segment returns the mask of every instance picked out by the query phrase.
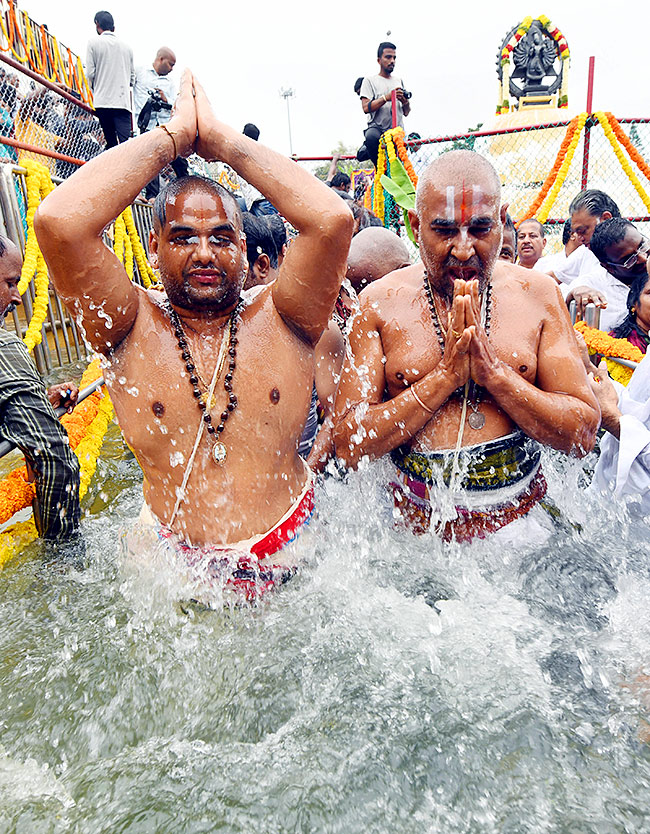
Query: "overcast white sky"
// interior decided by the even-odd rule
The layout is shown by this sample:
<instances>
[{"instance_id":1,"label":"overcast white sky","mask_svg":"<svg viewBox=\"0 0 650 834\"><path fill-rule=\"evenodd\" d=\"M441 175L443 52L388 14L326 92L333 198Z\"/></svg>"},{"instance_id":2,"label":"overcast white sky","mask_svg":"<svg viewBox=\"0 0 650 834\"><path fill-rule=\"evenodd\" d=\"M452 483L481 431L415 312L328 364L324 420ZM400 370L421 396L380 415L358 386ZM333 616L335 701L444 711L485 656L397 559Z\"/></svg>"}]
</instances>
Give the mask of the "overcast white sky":
<instances>
[{"instance_id":1,"label":"overcast white sky","mask_svg":"<svg viewBox=\"0 0 650 834\"><path fill-rule=\"evenodd\" d=\"M398 46L396 73L413 93L412 112L405 126L425 137L463 131L479 122L491 122L496 104L496 52L506 32L526 15L547 14L567 38L572 56L569 96L569 110L577 112L585 108L588 56L596 55L595 109L611 110L618 116L650 116L650 82L649 78L650 4L644 0L619 5L601 0L545 0L543 4L477 0L442 3L420 0L399 3L392 0L304 3L281 0L177 3L106 0L106 7L115 17L117 35L133 47L136 65L151 63L159 46L169 45L177 54L176 78L183 67L190 67L202 81L220 118L238 128L250 120L261 128L261 141L284 153L289 153L286 103L279 95L280 88L294 88L296 96L290 102L294 154L327 155L340 140L354 148L361 142L365 119L353 87L356 77L376 73L376 44L388 38ZM93 16L101 6L82 0L20 0L20 6L39 23L46 23L58 39L85 58L87 40L94 35Z\"/></svg>"}]
</instances>

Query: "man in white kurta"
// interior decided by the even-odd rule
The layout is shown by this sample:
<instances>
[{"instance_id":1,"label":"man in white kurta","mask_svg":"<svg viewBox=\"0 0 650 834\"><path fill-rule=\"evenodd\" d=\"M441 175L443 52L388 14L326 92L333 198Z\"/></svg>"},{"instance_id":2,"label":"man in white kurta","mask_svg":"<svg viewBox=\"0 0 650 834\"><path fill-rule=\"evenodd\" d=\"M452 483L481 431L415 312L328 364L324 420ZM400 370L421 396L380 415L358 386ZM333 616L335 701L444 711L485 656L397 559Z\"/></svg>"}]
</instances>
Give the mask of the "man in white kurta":
<instances>
[{"instance_id":1,"label":"man in white kurta","mask_svg":"<svg viewBox=\"0 0 650 834\"><path fill-rule=\"evenodd\" d=\"M602 492L613 492L616 496L628 499L631 511L650 518L650 355L646 355L635 371L627 387L611 381L602 362L596 375L601 379L591 384L601 406L603 427L608 430L601 443L601 454L595 471L594 486Z\"/></svg>"}]
</instances>

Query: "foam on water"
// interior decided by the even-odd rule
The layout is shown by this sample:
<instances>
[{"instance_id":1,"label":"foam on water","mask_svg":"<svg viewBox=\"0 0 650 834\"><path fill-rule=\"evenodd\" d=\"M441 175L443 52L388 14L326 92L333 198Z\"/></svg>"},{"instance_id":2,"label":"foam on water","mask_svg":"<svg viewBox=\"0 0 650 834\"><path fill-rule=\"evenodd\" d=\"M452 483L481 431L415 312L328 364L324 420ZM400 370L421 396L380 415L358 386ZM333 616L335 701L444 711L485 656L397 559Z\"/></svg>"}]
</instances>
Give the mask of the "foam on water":
<instances>
[{"instance_id":1,"label":"foam on water","mask_svg":"<svg viewBox=\"0 0 650 834\"><path fill-rule=\"evenodd\" d=\"M150 585L121 569L121 531L138 517L140 495L138 468L115 439L101 463L106 481L87 503L102 514L86 519L89 568L78 572L27 558L0 573L0 741L0 831L249 832L594 832L645 831L650 813L650 755L639 739L645 689L638 674L648 672L650 556L647 533L613 502L600 502L579 488L583 466L546 453L543 465L562 518L545 544L488 540L469 546L442 545L434 536L415 537L392 529L392 514L381 487L390 473L387 463L372 464L343 482L331 478L316 489L319 512L304 546L305 562L298 575L260 606L208 611L175 603L171 578Z\"/></svg>"}]
</instances>

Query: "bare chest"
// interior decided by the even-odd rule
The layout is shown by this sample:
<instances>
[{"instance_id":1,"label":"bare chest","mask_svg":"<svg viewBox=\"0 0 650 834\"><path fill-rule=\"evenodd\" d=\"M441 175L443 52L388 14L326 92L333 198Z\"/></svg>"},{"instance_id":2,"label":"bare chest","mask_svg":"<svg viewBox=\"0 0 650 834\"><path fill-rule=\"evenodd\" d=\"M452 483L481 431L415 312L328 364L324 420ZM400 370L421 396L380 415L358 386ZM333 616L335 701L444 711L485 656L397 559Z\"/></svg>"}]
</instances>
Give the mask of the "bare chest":
<instances>
[{"instance_id":1,"label":"bare chest","mask_svg":"<svg viewBox=\"0 0 650 834\"><path fill-rule=\"evenodd\" d=\"M432 371L442 359L447 328L447 321L443 314L438 328L427 304L414 302L398 316L387 318L380 331L385 359L385 376L388 393L392 397ZM489 340L498 358L530 382L535 382L537 370L537 354L541 332L541 322L532 321L525 315L518 315L513 306L502 300L493 301L487 325Z\"/></svg>"},{"instance_id":2,"label":"bare chest","mask_svg":"<svg viewBox=\"0 0 650 834\"><path fill-rule=\"evenodd\" d=\"M182 355L172 332L159 329L140 335L112 363L105 374L124 436L144 468L166 468L175 460L187 460L201 424L206 435L208 426L216 428L223 424L222 436L241 449L279 449L292 443L300 434L309 406L313 373L313 353L289 334L264 332L252 327L238 334L234 367L230 369L228 352L215 384L212 400L208 398L208 390L219 361L221 338L189 339L192 369ZM202 397L194 396L197 389Z\"/></svg>"}]
</instances>

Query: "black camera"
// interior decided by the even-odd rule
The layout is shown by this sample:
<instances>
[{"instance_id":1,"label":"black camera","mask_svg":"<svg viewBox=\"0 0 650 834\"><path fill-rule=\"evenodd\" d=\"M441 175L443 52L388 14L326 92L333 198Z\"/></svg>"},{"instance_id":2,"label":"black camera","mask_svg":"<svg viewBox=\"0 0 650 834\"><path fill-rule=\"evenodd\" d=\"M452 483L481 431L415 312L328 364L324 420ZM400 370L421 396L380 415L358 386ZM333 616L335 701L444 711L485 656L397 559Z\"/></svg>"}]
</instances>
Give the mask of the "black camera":
<instances>
[{"instance_id":1,"label":"black camera","mask_svg":"<svg viewBox=\"0 0 650 834\"><path fill-rule=\"evenodd\" d=\"M151 103L151 111L156 112L163 110L171 110L172 106L169 102L165 101L157 91L154 90L149 92L149 100Z\"/></svg>"},{"instance_id":2,"label":"black camera","mask_svg":"<svg viewBox=\"0 0 650 834\"><path fill-rule=\"evenodd\" d=\"M149 96L138 117L138 127L141 133L147 130L152 114L164 110L172 110L172 105L164 100L156 90L150 90Z\"/></svg>"},{"instance_id":3,"label":"black camera","mask_svg":"<svg viewBox=\"0 0 650 834\"><path fill-rule=\"evenodd\" d=\"M403 93L405 99L409 100L412 96L412 92L402 89L402 93Z\"/></svg>"}]
</instances>

